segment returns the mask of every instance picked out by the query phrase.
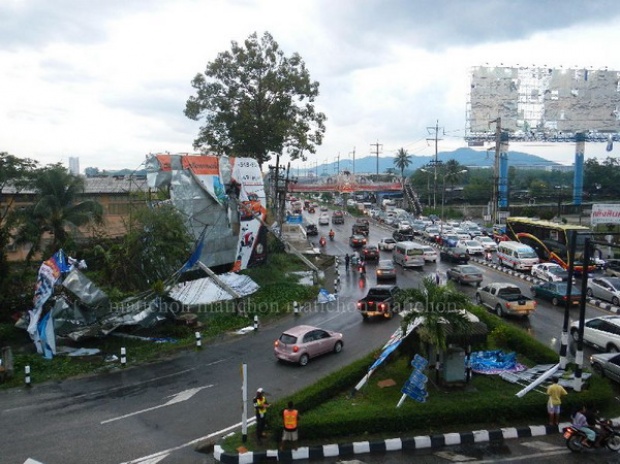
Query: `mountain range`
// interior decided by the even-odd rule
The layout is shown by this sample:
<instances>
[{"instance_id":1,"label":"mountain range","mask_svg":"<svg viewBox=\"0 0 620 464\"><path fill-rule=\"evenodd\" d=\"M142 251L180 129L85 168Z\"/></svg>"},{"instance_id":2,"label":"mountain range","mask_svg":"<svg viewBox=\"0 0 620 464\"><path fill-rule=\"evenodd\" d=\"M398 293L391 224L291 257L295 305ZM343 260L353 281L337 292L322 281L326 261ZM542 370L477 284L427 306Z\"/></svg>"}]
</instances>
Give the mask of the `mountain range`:
<instances>
[{"instance_id":1,"label":"mountain range","mask_svg":"<svg viewBox=\"0 0 620 464\"><path fill-rule=\"evenodd\" d=\"M466 167L493 167L495 151L477 151L470 148L459 148L449 152L438 152L437 160L444 163L453 159ZM508 151L509 166L547 166L560 165L539 156L515 151ZM351 158L335 162L319 165L314 168L319 175L326 173L331 174L339 170L353 170L353 164ZM355 173L377 173L377 156L367 156L355 160ZM424 156L410 155L411 165L405 170L406 174L426 166L435 159L435 155ZM398 170L394 164L395 156L378 158L379 164L378 169L379 173L383 173L389 168Z\"/></svg>"}]
</instances>

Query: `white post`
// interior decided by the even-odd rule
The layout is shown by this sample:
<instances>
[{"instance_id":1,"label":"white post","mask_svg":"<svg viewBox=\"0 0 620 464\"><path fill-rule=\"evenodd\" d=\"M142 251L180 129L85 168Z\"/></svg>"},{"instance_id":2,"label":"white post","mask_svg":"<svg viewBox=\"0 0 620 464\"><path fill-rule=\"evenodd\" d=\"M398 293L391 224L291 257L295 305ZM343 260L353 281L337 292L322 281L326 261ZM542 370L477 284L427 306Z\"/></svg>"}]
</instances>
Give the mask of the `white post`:
<instances>
[{"instance_id":1,"label":"white post","mask_svg":"<svg viewBox=\"0 0 620 464\"><path fill-rule=\"evenodd\" d=\"M255 332L256 330L257 332L259 323L258 316L258 315L254 315L254 323L253 328Z\"/></svg>"},{"instance_id":2,"label":"white post","mask_svg":"<svg viewBox=\"0 0 620 464\"><path fill-rule=\"evenodd\" d=\"M523 389L515 395L520 398L530 391L536 387L541 384L553 375L559 368L560 364L558 363Z\"/></svg>"},{"instance_id":3,"label":"white post","mask_svg":"<svg viewBox=\"0 0 620 464\"><path fill-rule=\"evenodd\" d=\"M125 347L121 347L121 352L120 350L121 358L120 360L122 368L123 367L125 367L126 363L126 349Z\"/></svg>"},{"instance_id":4,"label":"white post","mask_svg":"<svg viewBox=\"0 0 620 464\"><path fill-rule=\"evenodd\" d=\"M199 349L201 348L201 333L198 331L195 332L196 347Z\"/></svg>"},{"instance_id":5,"label":"white post","mask_svg":"<svg viewBox=\"0 0 620 464\"><path fill-rule=\"evenodd\" d=\"M404 399L405 401L407 395L405 394L403 394L400 399L398 403L397 404L396 408L402 407L400 406L404 403Z\"/></svg>"},{"instance_id":6,"label":"white post","mask_svg":"<svg viewBox=\"0 0 620 464\"><path fill-rule=\"evenodd\" d=\"M242 442L245 443L247 442L247 389L247 364L243 362L242 367Z\"/></svg>"},{"instance_id":7,"label":"white post","mask_svg":"<svg viewBox=\"0 0 620 464\"><path fill-rule=\"evenodd\" d=\"M27 387L31 386L30 366L31 365L26 365L24 369L25 375L25 384Z\"/></svg>"}]
</instances>

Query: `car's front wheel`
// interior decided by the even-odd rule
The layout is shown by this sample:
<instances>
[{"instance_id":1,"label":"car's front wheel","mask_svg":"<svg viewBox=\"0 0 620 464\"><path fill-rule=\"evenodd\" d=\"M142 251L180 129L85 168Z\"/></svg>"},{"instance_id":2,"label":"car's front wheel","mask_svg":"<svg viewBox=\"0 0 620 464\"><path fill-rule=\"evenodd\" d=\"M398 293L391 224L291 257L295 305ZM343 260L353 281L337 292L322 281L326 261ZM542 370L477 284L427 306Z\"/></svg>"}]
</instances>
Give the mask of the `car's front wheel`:
<instances>
[{"instance_id":1,"label":"car's front wheel","mask_svg":"<svg viewBox=\"0 0 620 464\"><path fill-rule=\"evenodd\" d=\"M340 341L339 341L334 345L333 352L335 353L339 353L341 352L343 347L343 343Z\"/></svg>"},{"instance_id":2,"label":"car's front wheel","mask_svg":"<svg viewBox=\"0 0 620 464\"><path fill-rule=\"evenodd\" d=\"M613 297L611 301L611 303L615 306L620 306L620 302L618 298L619 297Z\"/></svg>"}]
</instances>

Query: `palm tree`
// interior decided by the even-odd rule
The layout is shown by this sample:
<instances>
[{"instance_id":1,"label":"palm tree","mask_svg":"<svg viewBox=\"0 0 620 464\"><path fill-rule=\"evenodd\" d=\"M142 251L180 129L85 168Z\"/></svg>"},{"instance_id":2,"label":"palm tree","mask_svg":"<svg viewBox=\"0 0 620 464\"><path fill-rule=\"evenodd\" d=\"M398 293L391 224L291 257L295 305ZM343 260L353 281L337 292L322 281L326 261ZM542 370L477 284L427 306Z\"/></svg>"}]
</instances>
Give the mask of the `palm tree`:
<instances>
[{"instance_id":1,"label":"palm tree","mask_svg":"<svg viewBox=\"0 0 620 464\"><path fill-rule=\"evenodd\" d=\"M80 195L84 193L84 179L72 174L59 164L42 168L37 175L36 188L36 200L34 204L25 210L22 219L22 224L18 232L19 243L30 243L32 247L27 257L28 262L36 252L41 251L42 235L47 232L54 236L49 250L55 251L67 245L71 238L70 228L74 230L93 221L100 224L103 219L103 209L100 203L91 199L81 200Z\"/></svg>"},{"instance_id":2,"label":"palm tree","mask_svg":"<svg viewBox=\"0 0 620 464\"><path fill-rule=\"evenodd\" d=\"M395 157L393 161L394 165L401 171L401 177L404 181L404 171L411 163L411 157L404 148L400 148L397 152Z\"/></svg>"},{"instance_id":3,"label":"palm tree","mask_svg":"<svg viewBox=\"0 0 620 464\"><path fill-rule=\"evenodd\" d=\"M400 307L408 311L403 318L402 326L404 333L411 322L419 317L424 319L417 331L422 345L422 349L429 357L434 347L436 356L436 367L442 354L447 349L447 327L453 333L468 335L471 329L471 322L464 312L471 304L469 297L456 289L451 282L446 285L440 285L432 278L425 278L420 288L411 288L402 290L399 294L397 299ZM439 376L439 369L435 374Z\"/></svg>"}]
</instances>

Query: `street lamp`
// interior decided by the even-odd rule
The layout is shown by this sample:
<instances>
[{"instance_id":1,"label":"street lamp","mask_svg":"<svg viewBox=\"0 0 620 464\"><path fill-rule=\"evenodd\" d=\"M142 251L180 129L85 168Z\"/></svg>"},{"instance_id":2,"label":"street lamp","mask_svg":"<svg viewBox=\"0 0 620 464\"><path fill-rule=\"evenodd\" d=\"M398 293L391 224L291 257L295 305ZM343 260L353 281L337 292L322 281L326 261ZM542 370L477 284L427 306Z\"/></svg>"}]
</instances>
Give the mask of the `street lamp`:
<instances>
[{"instance_id":1,"label":"street lamp","mask_svg":"<svg viewBox=\"0 0 620 464\"><path fill-rule=\"evenodd\" d=\"M558 201L557 218L558 222L561 222L561 208L562 194L562 190L563 186L561 185L556 185L555 188L558 192Z\"/></svg>"},{"instance_id":2,"label":"street lamp","mask_svg":"<svg viewBox=\"0 0 620 464\"><path fill-rule=\"evenodd\" d=\"M430 184L430 178L432 173L429 171L423 168L420 168L419 171L423 172L427 174L428 174L427 179L427 200L428 206L430 209L431 205Z\"/></svg>"},{"instance_id":3,"label":"street lamp","mask_svg":"<svg viewBox=\"0 0 620 464\"><path fill-rule=\"evenodd\" d=\"M463 169L459 171L454 173L453 172L449 172L443 175L442 182L442 200L441 211L441 215L442 225L444 220L445 193L445 181L447 176L453 175L457 175L462 174L468 172L468 170L467 169Z\"/></svg>"}]
</instances>

